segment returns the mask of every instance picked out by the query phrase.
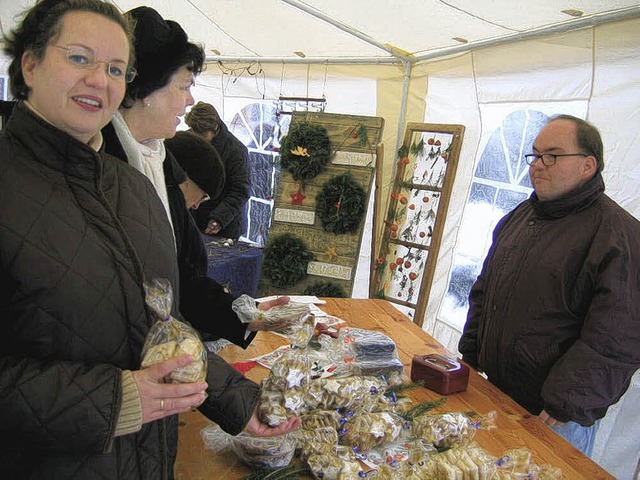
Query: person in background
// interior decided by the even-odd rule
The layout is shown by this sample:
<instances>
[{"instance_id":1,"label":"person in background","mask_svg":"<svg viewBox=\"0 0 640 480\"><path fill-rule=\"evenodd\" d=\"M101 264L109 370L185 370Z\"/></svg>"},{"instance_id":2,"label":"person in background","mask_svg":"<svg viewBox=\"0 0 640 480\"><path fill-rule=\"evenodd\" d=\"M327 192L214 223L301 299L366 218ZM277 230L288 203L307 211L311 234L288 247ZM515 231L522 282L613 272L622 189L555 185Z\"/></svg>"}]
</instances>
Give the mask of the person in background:
<instances>
[{"instance_id":1,"label":"person in background","mask_svg":"<svg viewBox=\"0 0 640 480\"><path fill-rule=\"evenodd\" d=\"M208 195L211 199L199 203L190 210L196 224L207 224L209 220L214 201L222 194L225 182L225 171L224 166L217 151L210 143L200 136L190 131L178 131L174 137L165 140L165 146L173 155L179 164L198 187ZM189 188L184 182L181 187ZM182 188L186 198L188 195Z\"/></svg>"},{"instance_id":2,"label":"person in background","mask_svg":"<svg viewBox=\"0 0 640 480\"><path fill-rule=\"evenodd\" d=\"M531 196L503 218L495 228L493 242L482 269L470 293L470 308L459 347L465 361L487 374L489 380L584 453L591 455L599 420L627 389L632 375L640 366L640 262L637 254L640 250L640 222L604 194L602 140L596 128L583 120L569 115L561 115L551 119L535 139L532 154L526 155L534 191Z\"/></svg>"},{"instance_id":3,"label":"person in background","mask_svg":"<svg viewBox=\"0 0 640 480\"><path fill-rule=\"evenodd\" d=\"M198 227L207 234L236 239L246 231L246 204L250 194L248 174L248 151L245 145L230 132L214 107L210 104L203 102L199 102L186 114L185 121L192 131L209 141L217 150L224 164L226 180L222 194L208 206L210 210L208 219L199 219Z\"/></svg>"},{"instance_id":4,"label":"person in background","mask_svg":"<svg viewBox=\"0 0 640 480\"><path fill-rule=\"evenodd\" d=\"M262 435L285 433L300 422L294 418L271 430L259 423L254 413L260 387L242 376L220 358L211 354L207 381L178 384L163 383L166 375L194 360L186 355L140 370L142 347L153 320L145 303L145 279L165 278L176 285L178 276L173 235L163 207L153 186L138 171L102 152L101 129L108 123L124 97L127 82L135 78L130 26L113 5L97 0L40 0L25 13L19 24L5 39L5 51L11 58L9 69L12 93L19 101L0 136L0 315L3 327L0 344L0 454L3 479L171 479L177 448L177 414L198 407L229 431L237 433L244 428ZM172 314L180 319L178 298L172 302Z\"/></svg>"},{"instance_id":5,"label":"person in background","mask_svg":"<svg viewBox=\"0 0 640 480\"><path fill-rule=\"evenodd\" d=\"M135 49L137 76L128 86L122 105L110 124L103 129L106 151L129 164L147 176L154 186L163 205L173 230L180 277L179 288L181 312L187 320L202 333L226 339L244 348L250 344L258 331L280 329L287 325L274 323L269 325L259 319L243 324L231 307L235 297L222 286L207 276L207 255L201 235L188 211L180 184L185 175L172 154L166 150L163 140L175 136L180 117L185 113L186 107L195 103L190 91L195 77L202 71L205 53L201 47L189 41L186 33L178 23L163 19L157 11L149 7L138 7L126 13L135 23ZM288 296L260 304L260 310L287 303Z\"/></svg>"}]
</instances>

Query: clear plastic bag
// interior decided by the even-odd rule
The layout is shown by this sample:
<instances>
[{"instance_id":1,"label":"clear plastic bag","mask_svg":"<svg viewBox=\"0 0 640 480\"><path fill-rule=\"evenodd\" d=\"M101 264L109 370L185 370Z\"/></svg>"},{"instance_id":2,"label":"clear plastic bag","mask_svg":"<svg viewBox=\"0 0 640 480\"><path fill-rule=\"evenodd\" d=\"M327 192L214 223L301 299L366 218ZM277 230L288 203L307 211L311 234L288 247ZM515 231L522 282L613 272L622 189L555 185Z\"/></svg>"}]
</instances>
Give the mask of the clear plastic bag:
<instances>
[{"instance_id":1,"label":"clear plastic bag","mask_svg":"<svg viewBox=\"0 0 640 480\"><path fill-rule=\"evenodd\" d=\"M207 352L196 330L171 316L172 290L170 282L166 279L155 279L150 283L145 283L146 302L157 320L148 332L142 351L142 360L141 367L145 368L170 359L185 355L191 355L194 359L192 363L174 370L164 379L168 383L190 383L205 380L207 373Z\"/></svg>"},{"instance_id":2,"label":"clear plastic bag","mask_svg":"<svg viewBox=\"0 0 640 480\"><path fill-rule=\"evenodd\" d=\"M296 448L296 443L288 434L274 437L255 437L246 433L242 433L231 439L231 449L242 461L250 466L255 467L272 469L285 467L289 465L294 456Z\"/></svg>"},{"instance_id":3,"label":"clear plastic bag","mask_svg":"<svg viewBox=\"0 0 640 480\"><path fill-rule=\"evenodd\" d=\"M269 329L287 337L292 345L299 348L305 348L309 342L313 335L315 324L315 318L311 313L309 304L292 302L282 305L278 305L266 310L259 310L256 305L255 300L250 296L243 294L232 302L232 309L243 323L249 323L253 321L262 321Z\"/></svg>"},{"instance_id":4,"label":"clear plastic bag","mask_svg":"<svg viewBox=\"0 0 640 480\"><path fill-rule=\"evenodd\" d=\"M464 445L469 444L474 437L478 428L490 429L495 428L495 418L497 414L495 411L491 411L477 422L464 413L458 412L454 412L431 415L427 414L420 416L413 421L412 427L412 431L415 437L424 439L431 443L437 448L441 449L458 445Z\"/></svg>"}]
</instances>

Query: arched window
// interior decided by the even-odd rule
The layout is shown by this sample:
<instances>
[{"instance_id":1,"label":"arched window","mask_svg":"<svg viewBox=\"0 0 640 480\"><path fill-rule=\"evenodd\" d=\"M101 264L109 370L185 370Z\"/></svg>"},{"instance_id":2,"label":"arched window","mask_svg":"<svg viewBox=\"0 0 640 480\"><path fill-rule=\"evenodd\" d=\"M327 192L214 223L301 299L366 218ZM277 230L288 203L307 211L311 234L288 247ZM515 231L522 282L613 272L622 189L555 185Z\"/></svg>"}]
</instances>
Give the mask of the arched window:
<instances>
[{"instance_id":1,"label":"arched window","mask_svg":"<svg viewBox=\"0 0 640 480\"><path fill-rule=\"evenodd\" d=\"M481 270L484 259L491 244L493 229L499 220L516 206L530 196L533 189L528 174L529 168L524 159L524 155L532 152L532 144L541 128L547 123L549 117L541 112L529 110L517 110L507 116L500 126L492 133L477 162L461 226L461 230L454 252L454 262L445 299L442 303L438 317L459 331L463 329L467 317L469 291Z\"/></svg>"},{"instance_id":2,"label":"arched window","mask_svg":"<svg viewBox=\"0 0 640 480\"><path fill-rule=\"evenodd\" d=\"M278 115L276 108L271 102L249 104L236 114L229 126L229 130L248 147L250 160L248 167L251 188L249 200L247 204L247 230L241 238L246 239L261 245L266 243L270 224L271 212L280 170L278 161L279 155L280 140L287 130L291 119L290 115Z\"/></svg>"}]
</instances>

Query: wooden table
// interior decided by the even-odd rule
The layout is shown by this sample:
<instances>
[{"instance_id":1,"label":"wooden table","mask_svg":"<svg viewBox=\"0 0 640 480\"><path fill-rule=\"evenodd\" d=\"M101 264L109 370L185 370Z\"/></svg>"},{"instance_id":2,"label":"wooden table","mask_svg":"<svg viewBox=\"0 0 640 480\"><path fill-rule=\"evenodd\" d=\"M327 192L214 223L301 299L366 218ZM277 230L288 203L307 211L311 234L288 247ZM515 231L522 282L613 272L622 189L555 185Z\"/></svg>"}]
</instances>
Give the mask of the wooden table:
<instances>
[{"instance_id":1,"label":"wooden table","mask_svg":"<svg viewBox=\"0 0 640 480\"><path fill-rule=\"evenodd\" d=\"M555 433L490 383L472 370L467 391L449 396L447 401L438 409L432 412L463 411L474 411L482 415L494 410L498 411L497 428L490 430L478 430L475 439L490 454L498 456L510 448L525 447L532 451L536 463L553 465L562 469L566 479L615 479L611 475ZM386 301L370 299L327 299L327 304L321 308L330 314L346 320L350 326L383 332L396 342L398 353L408 378L413 355L446 351L443 346ZM231 453L218 454L205 448L199 432L211 423L196 410L181 415L180 422L178 454L175 470L177 480L226 480L242 478L251 471ZM231 363L240 362L272 351L285 343L284 338L265 332L260 332L246 351L234 346L225 347L220 355ZM418 402L440 398L439 394L423 388L417 388L410 392L411 397ZM247 372L245 376L259 382L269 371L258 365Z\"/></svg>"}]
</instances>

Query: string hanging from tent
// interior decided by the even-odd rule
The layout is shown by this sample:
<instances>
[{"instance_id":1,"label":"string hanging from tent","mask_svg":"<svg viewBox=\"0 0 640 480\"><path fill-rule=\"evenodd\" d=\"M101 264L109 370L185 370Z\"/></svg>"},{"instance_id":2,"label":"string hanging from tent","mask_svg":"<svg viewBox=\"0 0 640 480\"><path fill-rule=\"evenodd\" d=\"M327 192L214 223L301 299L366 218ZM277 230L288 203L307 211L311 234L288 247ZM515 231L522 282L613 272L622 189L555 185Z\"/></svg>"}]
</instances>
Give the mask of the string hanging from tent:
<instances>
[{"instance_id":1,"label":"string hanging from tent","mask_svg":"<svg viewBox=\"0 0 640 480\"><path fill-rule=\"evenodd\" d=\"M247 75L250 77L254 77L256 85L256 90L264 101L266 94L266 78L265 73L260 62L251 62L245 66L238 66L230 67L225 65L221 60L217 62L218 67L222 73L222 80L226 77L229 78L224 86L223 84L223 92L225 92L230 82L231 83L235 84L240 77ZM259 81L260 77L262 81L262 86Z\"/></svg>"}]
</instances>

